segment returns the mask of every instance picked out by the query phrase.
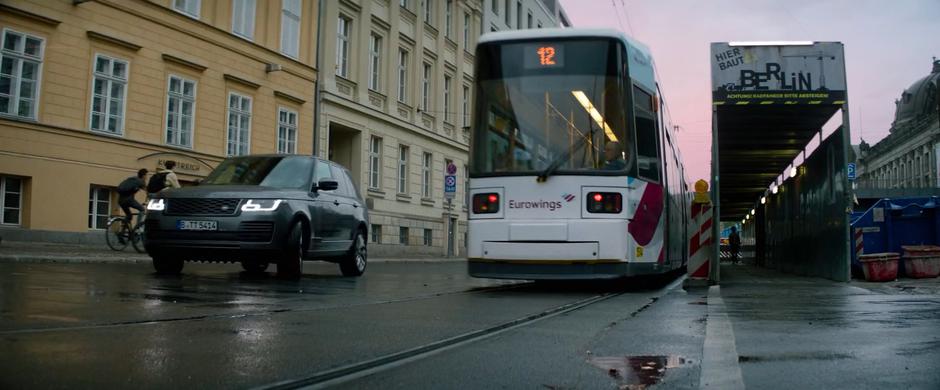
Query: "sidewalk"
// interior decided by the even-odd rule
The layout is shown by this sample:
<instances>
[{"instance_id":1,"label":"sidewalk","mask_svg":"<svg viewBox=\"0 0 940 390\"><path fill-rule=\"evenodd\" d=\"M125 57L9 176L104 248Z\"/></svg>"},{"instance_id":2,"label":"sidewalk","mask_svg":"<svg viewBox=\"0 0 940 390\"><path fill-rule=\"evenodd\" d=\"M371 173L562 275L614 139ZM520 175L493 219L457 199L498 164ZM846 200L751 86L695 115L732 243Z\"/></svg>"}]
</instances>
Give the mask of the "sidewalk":
<instances>
[{"instance_id":1,"label":"sidewalk","mask_svg":"<svg viewBox=\"0 0 940 390\"><path fill-rule=\"evenodd\" d=\"M70 244L12 241L3 240L0 244L0 262L51 263L113 263L150 264L151 258L145 253L137 253L130 245L122 251L113 251L103 242L98 246ZM465 258L421 257L414 258L369 258L369 262L373 263L394 262L417 262L428 263L451 262L464 262Z\"/></svg>"},{"instance_id":2,"label":"sidewalk","mask_svg":"<svg viewBox=\"0 0 940 390\"><path fill-rule=\"evenodd\" d=\"M715 377L718 388L846 388L850 389L873 388L940 388L940 371L936 368L940 359L940 278L914 280L908 279L885 283L854 281L847 283L791 275L747 265L721 264L722 285L710 288L708 302L709 339L715 343L713 361L719 361L715 373L735 373L737 378ZM731 326L712 329L712 321L719 323L723 320ZM708 387L703 367L703 387ZM710 342L706 341L707 362Z\"/></svg>"}]
</instances>

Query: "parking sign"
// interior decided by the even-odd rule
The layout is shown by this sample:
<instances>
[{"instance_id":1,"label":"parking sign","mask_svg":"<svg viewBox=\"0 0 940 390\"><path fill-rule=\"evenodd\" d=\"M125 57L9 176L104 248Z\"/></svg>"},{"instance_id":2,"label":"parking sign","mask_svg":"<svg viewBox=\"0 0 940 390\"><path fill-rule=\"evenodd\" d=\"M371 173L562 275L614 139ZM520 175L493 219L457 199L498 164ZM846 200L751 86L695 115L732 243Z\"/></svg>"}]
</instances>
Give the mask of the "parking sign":
<instances>
[{"instance_id":1,"label":"parking sign","mask_svg":"<svg viewBox=\"0 0 940 390\"><path fill-rule=\"evenodd\" d=\"M847 168L847 174L848 180L852 181L856 180L856 164L854 163L848 163Z\"/></svg>"},{"instance_id":2,"label":"parking sign","mask_svg":"<svg viewBox=\"0 0 940 390\"><path fill-rule=\"evenodd\" d=\"M445 198L451 199L455 197L456 189L456 184L457 180L455 175L445 175Z\"/></svg>"}]
</instances>

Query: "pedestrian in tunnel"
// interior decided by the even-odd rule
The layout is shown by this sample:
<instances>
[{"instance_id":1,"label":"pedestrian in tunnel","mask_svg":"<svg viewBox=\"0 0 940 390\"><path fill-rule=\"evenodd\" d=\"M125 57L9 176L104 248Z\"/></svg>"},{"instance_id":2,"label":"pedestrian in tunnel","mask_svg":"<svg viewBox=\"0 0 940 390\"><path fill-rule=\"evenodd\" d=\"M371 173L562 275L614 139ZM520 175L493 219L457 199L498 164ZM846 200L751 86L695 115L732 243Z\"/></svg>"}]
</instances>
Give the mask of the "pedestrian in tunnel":
<instances>
[{"instance_id":1,"label":"pedestrian in tunnel","mask_svg":"<svg viewBox=\"0 0 940 390\"><path fill-rule=\"evenodd\" d=\"M740 238L738 233L736 227L732 226L731 228L731 232L729 235L729 243L731 254L731 258L732 264L736 264L739 262Z\"/></svg>"}]
</instances>

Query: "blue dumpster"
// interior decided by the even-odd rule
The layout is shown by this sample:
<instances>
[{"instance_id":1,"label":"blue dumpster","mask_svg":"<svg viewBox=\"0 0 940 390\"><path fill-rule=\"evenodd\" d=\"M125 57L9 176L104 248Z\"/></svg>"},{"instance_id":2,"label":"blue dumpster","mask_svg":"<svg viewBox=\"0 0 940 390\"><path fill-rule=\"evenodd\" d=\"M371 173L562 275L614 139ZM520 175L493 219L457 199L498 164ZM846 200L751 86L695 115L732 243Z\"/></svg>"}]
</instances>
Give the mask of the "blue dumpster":
<instances>
[{"instance_id":1,"label":"blue dumpster","mask_svg":"<svg viewBox=\"0 0 940 390\"><path fill-rule=\"evenodd\" d=\"M886 252L903 252L902 246L911 245L940 245L940 214L938 210L939 198L929 197L881 199L863 213L853 213L851 222L853 243L852 260L853 275L859 276L862 272L862 265L859 261L859 255ZM905 275L904 265L902 261L899 265L899 275Z\"/></svg>"}]
</instances>

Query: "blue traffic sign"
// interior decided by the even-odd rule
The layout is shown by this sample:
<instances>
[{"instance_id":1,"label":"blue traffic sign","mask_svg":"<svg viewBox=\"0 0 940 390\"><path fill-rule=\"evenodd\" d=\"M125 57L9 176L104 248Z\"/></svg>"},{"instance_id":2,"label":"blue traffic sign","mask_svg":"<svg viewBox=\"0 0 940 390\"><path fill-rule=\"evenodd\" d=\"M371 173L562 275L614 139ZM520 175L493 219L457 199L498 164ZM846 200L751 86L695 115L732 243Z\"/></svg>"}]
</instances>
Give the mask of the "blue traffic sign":
<instances>
[{"instance_id":1,"label":"blue traffic sign","mask_svg":"<svg viewBox=\"0 0 940 390\"><path fill-rule=\"evenodd\" d=\"M444 183L445 185L445 198L454 198L456 191L456 184L457 180L455 175L446 175Z\"/></svg>"},{"instance_id":2,"label":"blue traffic sign","mask_svg":"<svg viewBox=\"0 0 940 390\"><path fill-rule=\"evenodd\" d=\"M854 163L848 163L847 168L847 176L848 180L853 181L856 179L856 164Z\"/></svg>"}]
</instances>

